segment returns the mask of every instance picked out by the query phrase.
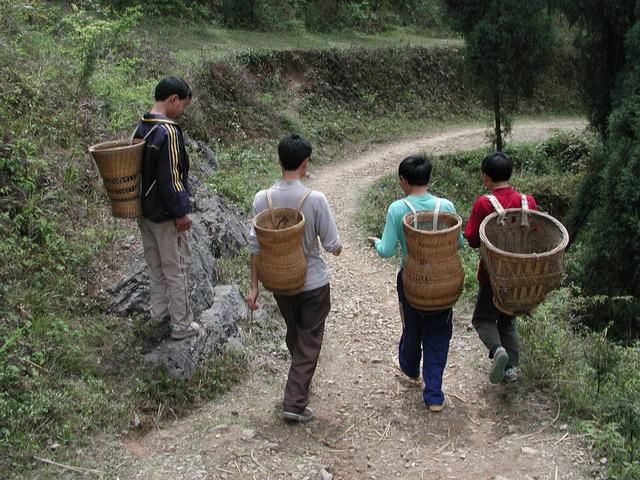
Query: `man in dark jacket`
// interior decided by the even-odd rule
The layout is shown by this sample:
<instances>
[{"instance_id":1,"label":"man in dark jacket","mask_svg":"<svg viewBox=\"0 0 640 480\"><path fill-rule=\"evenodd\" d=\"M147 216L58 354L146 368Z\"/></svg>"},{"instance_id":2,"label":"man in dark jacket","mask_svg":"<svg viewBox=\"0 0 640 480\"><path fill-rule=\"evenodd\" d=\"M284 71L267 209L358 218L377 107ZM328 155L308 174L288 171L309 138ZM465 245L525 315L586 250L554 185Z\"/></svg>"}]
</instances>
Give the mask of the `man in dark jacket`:
<instances>
[{"instance_id":1,"label":"man in dark jacket","mask_svg":"<svg viewBox=\"0 0 640 480\"><path fill-rule=\"evenodd\" d=\"M155 90L155 102L151 110L145 113L136 130L135 137L145 139L146 143L142 168L142 216L138 220L143 242L145 258L149 268L152 319L157 325L170 320L172 338L178 340L196 335L200 327L193 321L189 305L188 292L189 266L191 262L187 234L191 227L188 179L189 163L182 132L175 120L190 102L192 95L190 88L184 80L174 77L167 77L158 83Z\"/></svg>"}]
</instances>

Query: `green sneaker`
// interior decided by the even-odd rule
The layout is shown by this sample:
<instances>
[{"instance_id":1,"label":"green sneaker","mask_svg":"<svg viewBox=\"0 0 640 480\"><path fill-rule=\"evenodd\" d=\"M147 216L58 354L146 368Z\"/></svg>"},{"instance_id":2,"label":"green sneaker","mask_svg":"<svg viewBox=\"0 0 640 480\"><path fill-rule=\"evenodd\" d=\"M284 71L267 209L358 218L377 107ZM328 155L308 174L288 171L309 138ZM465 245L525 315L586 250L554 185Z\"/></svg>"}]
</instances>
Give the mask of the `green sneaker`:
<instances>
[{"instance_id":1,"label":"green sneaker","mask_svg":"<svg viewBox=\"0 0 640 480\"><path fill-rule=\"evenodd\" d=\"M490 371L489 380L491 384L499 384L503 381L505 373L505 368L509 360L509 357L505 349L501 346L496 349L494 354L493 361Z\"/></svg>"}]
</instances>

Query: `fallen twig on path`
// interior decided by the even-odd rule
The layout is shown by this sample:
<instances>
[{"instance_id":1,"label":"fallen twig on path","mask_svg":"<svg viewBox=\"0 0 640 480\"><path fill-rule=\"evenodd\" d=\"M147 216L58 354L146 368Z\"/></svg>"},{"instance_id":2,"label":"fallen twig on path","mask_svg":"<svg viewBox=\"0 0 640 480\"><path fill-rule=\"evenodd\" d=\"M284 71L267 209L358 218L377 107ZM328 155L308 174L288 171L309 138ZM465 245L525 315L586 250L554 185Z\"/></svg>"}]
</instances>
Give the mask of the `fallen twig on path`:
<instances>
[{"instance_id":1,"label":"fallen twig on path","mask_svg":"<svg viewBox=\"0 0 640 480\"><path fill-rule=\"evenodd\" d=\"M254 455L254 449L252 449L250 455L251 458L254 463L265 473L270 474L271 472L261 465L257 460Z\"/></svg>"},{"instance_id":2,"label":"fallen twig on path","mask_svg":"<svg viewBox=\"0 0 640 480\"><path fill-rule=\"evenodd\" d=\"M385 438L390 428L391 422L392 421L389 421L378 443L378 444L382 443L382 442Z\"/></svg>"},{"instance_id":3,"label":"fallen twig on path","mask_svg":"<svg viewBox=\"0 0 640 480\"><path fill-rule=\"evenodd\" d=\"M454 393L449 394L462 402L466 404L468 404L468 403L465 399Z\"/></svg>"},{"instance_id":4,"label":"fallen twig on path","mask_svg":"<svg viewBox=\"0 0 640 480\"><path fill-rule=\"evenodd\" d=\"M82 474L87 474L87 473L95 475L104 475L106 473L98 470L72 466L63 464L44 458L33 456L34 459L41 462L61 468L67 470Z\"/></svg>"}]
</instances>

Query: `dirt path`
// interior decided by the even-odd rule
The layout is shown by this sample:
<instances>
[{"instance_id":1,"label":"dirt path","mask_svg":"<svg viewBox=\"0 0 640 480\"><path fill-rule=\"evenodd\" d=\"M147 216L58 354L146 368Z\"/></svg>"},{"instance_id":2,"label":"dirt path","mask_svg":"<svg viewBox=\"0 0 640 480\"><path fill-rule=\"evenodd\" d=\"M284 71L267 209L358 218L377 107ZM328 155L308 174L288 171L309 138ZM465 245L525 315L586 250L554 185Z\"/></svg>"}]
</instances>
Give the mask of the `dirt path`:
<instances>
[{"instance_id":1,"label":"dirt path","mask_svg":"<svg viewBox=\"0 0 640 480\"><path fill-rule=\"evenodd\" d=\"M367 149L346 160L314 171L308 186L325 192L332 205L345 249L339 258L326 257L332 274L332 311L328 320L320 364L314 379L311 405L316 407L317 419L306 425L285 425L278 415L287 368L286 347L262 348L252 357L250 377L217 401L203 407L189 417L163 426L142 439L126 441L107 462L119 478L158 479L240 478L245 479L291 478L296 479L352 479L567 479L588 478L591 468L589 451L555 419L558 409L555 400L536 392L526 393L516 386L492 386L487 383L488 361L484 348L469 325L469 304L455 309L454 332L443 386L451 402L441 414L431 414L424 409L419 389L399 377L392 366L400 330L395 285L396 265L379 259L368 249L355 221L360 196L375 179L394 168L405 155L424 150L437 153L474 148L485 142L484 128L465 128ZM573 129L585 126L574 119L516 125L513 137L520 142L544 138L552 128Z\"/></svg>"}]
</instances>

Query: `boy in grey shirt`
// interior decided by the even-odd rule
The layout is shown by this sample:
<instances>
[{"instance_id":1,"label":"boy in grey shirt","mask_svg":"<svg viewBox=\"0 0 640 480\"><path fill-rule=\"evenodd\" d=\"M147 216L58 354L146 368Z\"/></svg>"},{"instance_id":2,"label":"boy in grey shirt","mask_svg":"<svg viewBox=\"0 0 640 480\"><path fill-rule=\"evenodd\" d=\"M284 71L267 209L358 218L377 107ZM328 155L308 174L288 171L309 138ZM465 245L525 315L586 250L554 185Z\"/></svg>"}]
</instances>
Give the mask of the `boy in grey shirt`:
<instances>
[{"instance_id":1,"label":"boy in grey shirt","mask_svg":"<svg viewBox=\"0 0 640 480\"><path fill-rule=\"evenodd\" d=\"M305 218L303 250L307 258L307 271L304 287L300 293L290 296L273 294L287 326L286 344L291 356L291 363L284 395L282 417L287 420L306 422L313 418L313 410L308 407L308 392L321 349L325 320L330 310L330 291L329 278L325 263L320 253L318 237L325 251L337 256L342 249L335 222L326 197L320 192L312 191L304 201L300 210ZM307 140L297 135L291 135L282 139L277 147L283 176L270 190L274 208L297 208L308 190L300 181L306 174L312 147ZM251 257L251 288L245 299L248 307L253 310L257 309L258 287L257 257L259 245L252 225L249 237ZM255 195L253 205L253 216L268 208L267 190L262 190Z\"/></svg>"}]
</instances>

